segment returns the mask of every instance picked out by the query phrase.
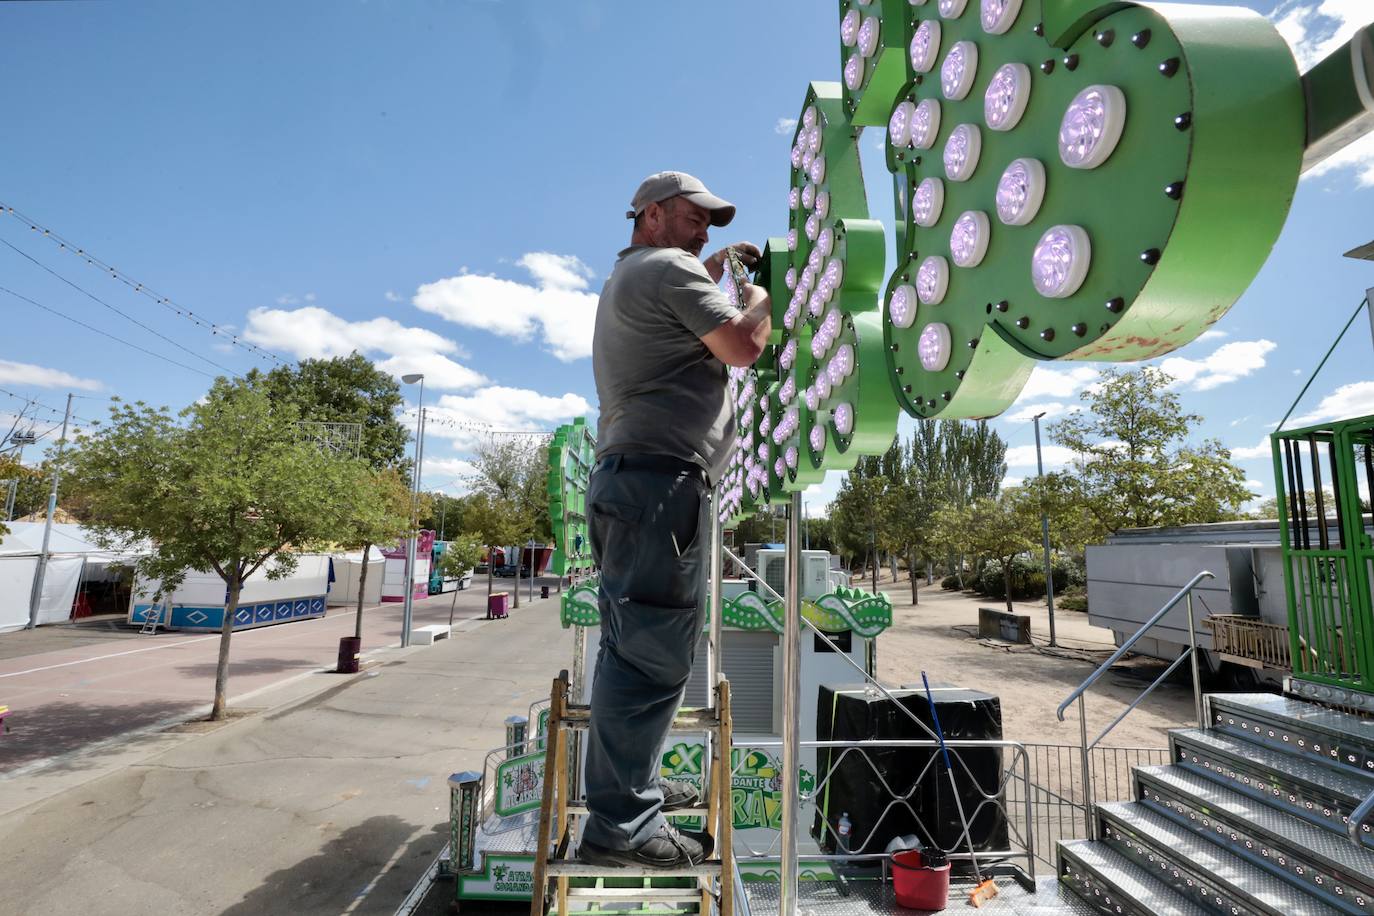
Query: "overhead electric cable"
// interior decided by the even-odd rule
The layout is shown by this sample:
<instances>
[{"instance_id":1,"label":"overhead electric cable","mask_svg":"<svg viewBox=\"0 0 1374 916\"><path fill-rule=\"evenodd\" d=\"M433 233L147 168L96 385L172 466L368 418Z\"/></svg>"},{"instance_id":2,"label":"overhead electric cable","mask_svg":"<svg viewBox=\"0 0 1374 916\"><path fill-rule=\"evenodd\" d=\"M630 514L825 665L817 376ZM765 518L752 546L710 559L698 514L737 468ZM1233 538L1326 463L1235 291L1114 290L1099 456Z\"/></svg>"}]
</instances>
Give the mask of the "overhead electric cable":
<instances>
[{"instance_id":1,"label":"overhead electric cable","mask_svg":"<svg viewBox=\"0 0 1374 916\"><path fill-rule=\"evenodd\" d=\"M214 361L170 338L102 299L65 277L6 240L0 238L0 243L57 279L128 321L188 354L230 375L234 374L230 369Z\"/></svg>"},{"instance_id":2,"label":"overhead electric cable","mask_svg":"<svg viewBox=\"0 0 1374 916\"><path fill-rule=\"evenodd\" d=\"M44 410L57 416L63 416L65 411L62 409L44 403L32 398L12 392L4 388L0 388L0 394L35 405L44 409ZM83 418L73 413L72 417L83 422L96 422L87 418Z\"/></svg>"},{"instance_id":3,"label":"overhead electric cable","mask_svg":"<svg viewBox=\"0 0 1374 916\"><path fill-rule=\"evenodd\" d=\"M139 345L123 339L70 316L64 313L0 285L0 291L11 296L110 339L168 363L209 378L216 377L211 374L145 348Z\"/></svg>"},{"instance_id":4,"label":"overhead electric cable","mask_svg":"<svg viewBox=\"0 0 1374 916\"><path fill-rule=\"evenodd\" d=\"M288 366L289 361L230 332L223 326L156 292L143 283L125 273L7 204L0 202L0 214L7 214L54 243L60 248L84 259L87 263L100 269L111 277L123 283L135 292L153 300L182 318L202 327L210 329L218 337L265 360Z\"/></svg>"}]
</instances>

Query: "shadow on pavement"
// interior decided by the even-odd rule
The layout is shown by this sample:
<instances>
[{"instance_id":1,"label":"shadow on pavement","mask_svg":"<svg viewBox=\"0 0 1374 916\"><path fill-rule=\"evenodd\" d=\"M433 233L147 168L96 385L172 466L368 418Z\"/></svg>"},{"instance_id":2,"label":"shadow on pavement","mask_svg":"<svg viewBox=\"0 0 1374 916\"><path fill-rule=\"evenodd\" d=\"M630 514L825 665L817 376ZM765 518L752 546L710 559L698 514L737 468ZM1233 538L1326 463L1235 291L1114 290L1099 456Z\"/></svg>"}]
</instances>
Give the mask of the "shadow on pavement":
<instances>
[{"instance_id":1,"label":"shadow on pavement","mask_svg":"<svg viewBox=\"0 0 1374 916\"><path fill-rule=\"evenodd\" d=\"M193 702L152 701L116 706L62 702L47 704L28 712L22 706L14 708L5 722L9 732L0 739L0 774L38 760L70 753L100 741L146 727L175 716L188 714L202 705ZM57 766L59 770L79 770L98 764L98 760L65 762Z\"/></svg>"},{"instance_id":2,"label":"shadow on pavement","mask_svg":"<svg viewBox=\"0 0 1374 916\"><path fill-rule=\"evenodd\" d=\"M392 815L375 816L346 830L322 846L317 854L267 876L260 887L246 894L243 900L223 911L222 916L267 916L271 914L336 913L394 913L398 904L419 880L447 840L448 823L440 823L412 840L416 827Z\"/></svg>"},{"instance_id":3,"label":"shadow on pavement","mask_svg":"<svg viewBox=\"0 0 1374 916\"><path fill-rule=\"evenodd\" d=\"M298 671L314 670L323 666L321 659L280 659L264 658L250 661L230 661L228 671L231 684L235 677ZM188 677L213 679L217 672L217 665L213 661L190 665L176 666L176 671ZM331 657L330 662L337 661Z\"/></svg>"}]
</instances>

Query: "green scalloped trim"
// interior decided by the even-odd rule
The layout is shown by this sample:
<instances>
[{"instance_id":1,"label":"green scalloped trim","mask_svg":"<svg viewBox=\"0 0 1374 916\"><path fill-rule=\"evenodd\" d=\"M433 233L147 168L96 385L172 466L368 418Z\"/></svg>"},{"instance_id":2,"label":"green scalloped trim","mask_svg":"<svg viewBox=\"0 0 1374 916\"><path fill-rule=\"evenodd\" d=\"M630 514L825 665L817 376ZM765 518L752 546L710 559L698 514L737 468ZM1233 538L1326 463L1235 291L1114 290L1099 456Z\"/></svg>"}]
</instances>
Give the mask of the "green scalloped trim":
<instances>
[{"instance_id":1,"label":"green scalloped trim","mask_svg":"<svg viewBox=\"0 0 1374 916\"><path fill-rule=\"evenodd\" d=\"M864 638L873 638L892 625L892 605L886 595L872 593L857 589L841 588L818 599L803 601L801 614L805 619L824 632L835 633L850 631ZM767 602L756 593L747 591L736 598L725 600L723 624L731 628L750 631L770 630L781 635L783 631L783 616L780 602ZM564 628L575 626L597 626L600 622L597 585L595 581L581 582L564 593L561 603L561 623Z\"/></svg>"}]
</instances>

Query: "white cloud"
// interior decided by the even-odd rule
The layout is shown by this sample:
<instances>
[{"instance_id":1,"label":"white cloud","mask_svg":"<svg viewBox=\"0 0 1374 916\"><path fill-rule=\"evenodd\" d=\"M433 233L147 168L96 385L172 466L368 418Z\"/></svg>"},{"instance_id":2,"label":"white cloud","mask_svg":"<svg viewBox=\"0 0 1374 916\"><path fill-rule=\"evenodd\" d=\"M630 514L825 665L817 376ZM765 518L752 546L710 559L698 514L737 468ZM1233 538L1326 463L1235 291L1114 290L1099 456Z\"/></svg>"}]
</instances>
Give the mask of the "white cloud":
<instances>
[{"instance_id":1,"label":"white cloud","mask_svg":"<svg viewBox=\"0 0 1374 916\"><path fill-rule=\"evenodd\" d=\"M1236 447L1230 449L1232 460L1251 460L1269 457L1272 453L1269 437L1265 436L1261 438L1257 444L1250 447Z\"/></svg>"},{"instance_id":2,"label":"white cloud","mask_svg":"<svg viewBox=\"0 0 1374 916\"><path fill-rule=\"evenodd\" d=\"M324 359L345 356L355 351L366 354L381 354L389 357L378 363L379 369L398 375L422 371L426 376L426 384L437 389L470 388L488 381L481 374L455 362L445 354L466 355L456 342L427 329L405 326L390 318L380 317L362 321L350 321L317 306L304 306L293 310L257 308L250 311L243 337L248 341L302 358Z\"/></svg>"},{"instance_id":3,"label":"white cloud","mask_svg":"<svg viewBox=\"0 0 1374 916\"><path fill-rule=\"evenodd\" d=\"M563 362L590 356L597 296L586 289L594 273L578 257L532 251L516 262L534 277L534 285L468 272L419 286L413 301L416 307L456 323L522 341L527 340L540 330L546 350Z\"/></svg>"},{"instance_id":4,"label":"white cloud","mask_svg":"<svg viewBox=\"0 0 1374 916\"><path fill-rule=\"evenodd\" d=\"M1001 489L1009 489L1021 486L1025 482L1026 478L1022 476L1018 476L1006 475L1001 483Z\"/></svg>"},{"instance_id":5,"label":"white cloud","mask_svg":"<svg viewBox=\"0 0 1374 916\"><path fill-rule=\"evenodd\" d=\"M1243 483L1244 486L1253 493L1257 494L1265 490L1267 485L1264 481L1250 479L1246 479Z\"/></svg>"},{"instance_id":6,"label":"white cloud","mask_svg":"<svg viewBox=\"0 0 1374 916\"><path fill-rule=\"evenodd\" d=\"M462 495L470 491L477 472L476 466L470 461L460 458L431 458L425 457L421 480L422 488L428 491L439 491L455 496Z\"/></svg>"},{"instance_id":7,"label":"white cloud","mask_svg":"<svg viewBox=\"0 0 1374 916\"><path fill-rule=\"evenodd\" d=\"M101 381L74 376L61 370L19 362L0 359L0 384L8 384L18 386L30 386L50 388L74 388L82 390L99 390L102 386Z\"/></svg>"},{"instance_id":8,"label":"white cloud","mask_svg":"<svg viewBox=\"0 0 1374 916\"><path fill-rule=\"evenodd\" d=\"M1085 366L1062 370L1036 365L1030 377L1018 398L1017 404L1039 398L1049 398L1064 399L1076 397L1086 388L1097 380L1099 373L1097 369Z\"/></svg>"},{"instance_id":9,"label":"white cloud","mask_svg":"<svg viewBox=\"0 0 1374 916\"><path fill-rule=\"evenodd\" d=\"M1198 391L1208 390L1252 374L1265 366L1267 354L1273 351L1277 345L1269 340L1237 341L1222 345L1209 356L1201 359L1192 359L1178 356L1166 358L1159 364L1159 368L1173 377L1176 384Z\"/></svg>"},{"instance_id":10,"label":"white cloud","mask_svg":"<svg viewBox=\"0 0 1374 916\"><path fill-rule=\"evenodd\" d=\"M1009 447L1007 451L1005 460L1009 468L1025 467L1035 469L1037 462L1036 447L1032 444ZM1055 445L1044 445L1042 449L1044 465L1047 471L1068 466L1077 455L1067 447Z\"/></svg>"},{"instance_id":11,"label":"white cloud","mask_svg":"<svg viewBox=\"0 0 1374 916\"><path fill-rule=\"evenodd\" d=\"M1341 386L1333 393L1325 397L1313 411L1292 421L1293 426L1304 426L1318 423L1328 420L1343 419L1374 414L1374 381L1362 381Z\"/></svg>"},{"instance_id":12,"label":"white cloud","mask_svg":"<svg viewBox=\"0 0 1374 916\"><path fill-rule=\"evenodd\" d=\"M1222 339L1230 335L1226 332L1214 329L1209 329L1197 337L1196 341L1206 341Z\"/></svg>"},{"instance_id":13,"label":"white cloud","mask_svg":"<svg viewBox=\"0 0 1374 916\"><path fill-rule=\"evenodd\" d=\"M1370 6L1367 0L1287 0L1278 6L1270 16L1279 31L1292 47L1300 68L1305 71L1347 42L1358 29L1369 22ZM1305 179L1315 178L1337 171L1355 171L1357 184L1362 187L1374 187L1374 135L1368 135L1351 144L1313 168L1304 175Z\"/></svg>"},{"instance_id":14,"label":"white cloud","mask_svg":"<svg viewBox=\"0 0 1374 916\"><path fill-rule=\"evenodd\" d=\"M400 302L401 298L397 293L391 290L387 290L384 294L384 298L390 302Z\"/></svg>"},{"instance_id":15,"label":"white cloud","mask_svg":"<svg viewBox=\"0 0 1374 916\"><path fill-rule=\"evenodd\" d=\"M1078 405L1068 405L1052 402L1026 404L1015 412L1004 417L1009 422L1032 422L1037 414L1044 413L1043 421L1060 415L1077 412Z\"/></svg>"},{"instance_id":16,"label":"white cloud","mask_svg":"<svg viewBox=\"0 0 1374 916\"><path fill-rule=\"evenodd\" d=\"M791 135L795 130L799 120L795 118L791 118L779 117L775 123L774 132L780 135Z\"/></svg>"}]
</instances>

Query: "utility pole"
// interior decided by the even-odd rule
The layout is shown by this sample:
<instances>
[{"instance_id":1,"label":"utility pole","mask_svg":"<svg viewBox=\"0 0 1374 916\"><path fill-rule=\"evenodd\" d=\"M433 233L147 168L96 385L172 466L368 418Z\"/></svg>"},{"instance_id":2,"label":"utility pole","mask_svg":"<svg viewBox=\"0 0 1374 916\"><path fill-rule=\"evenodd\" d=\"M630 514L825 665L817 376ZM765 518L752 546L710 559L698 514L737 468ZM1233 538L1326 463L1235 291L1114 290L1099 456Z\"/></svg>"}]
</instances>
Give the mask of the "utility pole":
<instances>
[{"instance_id":1,"label":"utility pole","mask_svg":"<svg viewBox=\"0 0 1374 916\"><path fill-rule=\"evenodd\" d=\"M418 373L402 376L402 381L408 384L420 383L415 448L415 465L412 486L412 501L409 537L407 547L404 582L403 615L401 641L401 647L409 647L413 613L414 572L416 561L418 526L418 504L423 456L424 412L423 401L424 375Z\"/></svg>"},{"instance_id":2,"label":"utility pole","mask_svg":"<svg viewBox=\"0 0 1374 916\"><path fill-rule=\"evenodd\" d=\"M1049 623L1049 646L1057 647L1055 626L1054 599L1048 518L1042 502L1041 522L1044 565L1047 594L1047 603ZM1044 475L1041 451L1040 419L1046 415L1043 411L1033 417L1035 432L1038 477L1043 484Z\"/></svg>"},{"instance_id":3,"label":"utility pole","mask_svg":"<svg viewBox=\"0 0 1374 916\"><path fill-rule=\"evenodd\" d=\"M56 510L58 489L61 470L61 462L71 415L73 395L68 393L61 435L58 441L57 453L54 463L52 482L48 502L48 506L41 551L32 591L29 621L26 628L31 629L36 626L41 602L43 586L49 559L50 540Z\"/></svg>"}]
</instances>

